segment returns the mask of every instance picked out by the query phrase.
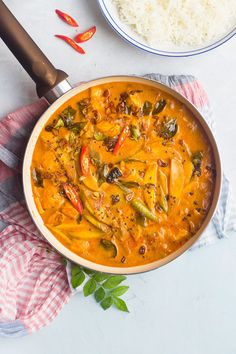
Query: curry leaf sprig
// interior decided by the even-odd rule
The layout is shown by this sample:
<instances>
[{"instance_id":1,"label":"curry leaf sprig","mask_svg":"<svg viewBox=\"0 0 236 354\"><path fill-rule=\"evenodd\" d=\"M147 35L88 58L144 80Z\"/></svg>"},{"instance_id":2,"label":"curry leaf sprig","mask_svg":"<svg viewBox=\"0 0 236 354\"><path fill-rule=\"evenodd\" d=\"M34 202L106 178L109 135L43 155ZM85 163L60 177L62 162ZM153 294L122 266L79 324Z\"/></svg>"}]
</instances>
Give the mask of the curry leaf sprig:
<instances>
[{"instance_id":1,"label":"curry leaf sprig","mask_svg":"<svg viewBox=\"0 0 236 354\"><path fill-rule=\"evenodd\" d=\"M130 286L120 285L127 278L122 275L113 275L96 272L83 268L75 264L72 264L71 271L71 286L75 289L83 284L83 293L85 297L89 296L93 294L96 302L100 304L105 311L113 305L120 311L129 312L128 308L124 300L119 297L126 293ZM88 278L85 283L87 273Z\"/></svg>"}]
</instances>

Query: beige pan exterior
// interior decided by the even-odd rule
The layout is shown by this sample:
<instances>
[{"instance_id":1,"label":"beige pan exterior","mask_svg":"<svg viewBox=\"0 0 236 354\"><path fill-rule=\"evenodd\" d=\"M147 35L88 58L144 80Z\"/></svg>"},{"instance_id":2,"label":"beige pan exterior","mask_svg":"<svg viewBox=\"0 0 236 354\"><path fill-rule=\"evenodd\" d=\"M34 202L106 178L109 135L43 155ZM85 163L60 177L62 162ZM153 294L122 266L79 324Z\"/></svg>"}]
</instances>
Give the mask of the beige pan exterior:
<instances>
[{"instance_id":1,"label":"beige pan exterior","mask_svg":"<svg viewBox=\"0 0 236 354\"><path fill-rule=\"evenodd\" d=\"M35 126L29 140L24 157L23 168L23 185L26 202L30 213L34 222L39 230L51 245L61 254L72 261L84 267L97 271L115 274L134 274L149 271L160 267L175 259L189 249L203 233L213 216L219 199L221 184L221 164L218 149L213 135L209 127L197 109L188 101L182 96L168 87L155 81L134 76L114 76L97 79L81 85L67 92L51 105L38 121ZM111 82L128 82L145 84L154 87L170 94L176 99L183 103L193 114L197 122L201 125L207 136L212 147L216 166L216 175L215 188L211 206L205 219L201 227L195 235L179 249L163 259L139 266L127 267L116 267L106 266L89 261L77 255L68 249L61 243L56 238L47 228L44 224L35 204L32 191L30 167L35 146L40 133L45 124L55 111L65 102L82 91L94 86Z\"/></svg>"}]
</instances>

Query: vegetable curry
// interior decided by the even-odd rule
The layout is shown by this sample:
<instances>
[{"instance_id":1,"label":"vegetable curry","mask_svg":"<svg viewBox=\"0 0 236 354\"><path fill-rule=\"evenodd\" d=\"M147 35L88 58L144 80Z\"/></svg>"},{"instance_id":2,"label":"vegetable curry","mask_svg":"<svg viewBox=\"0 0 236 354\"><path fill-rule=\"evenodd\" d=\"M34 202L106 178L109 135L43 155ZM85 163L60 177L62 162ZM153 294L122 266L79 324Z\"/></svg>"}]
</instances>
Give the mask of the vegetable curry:
<instances>
[{"instance_id":1,"label":"vegetable curry","mask_svg":"<svg viewBox=\"0 0 236 354\"><path fill-rule=\"evenodd\" d=\"M194 235L203 223L211 202L214 185L215 169L213 156L210 145L202 129L185 106L171 96L153 87L141 84L115 82L93 87L72 98L57 111L49 120L40 135L35 148L32 163L32 182L34 198L37 208L46 226L60 242L79 256L104 265L126 267L148 263L163 258L176 250Z\"/></svg>"}]
</instances>

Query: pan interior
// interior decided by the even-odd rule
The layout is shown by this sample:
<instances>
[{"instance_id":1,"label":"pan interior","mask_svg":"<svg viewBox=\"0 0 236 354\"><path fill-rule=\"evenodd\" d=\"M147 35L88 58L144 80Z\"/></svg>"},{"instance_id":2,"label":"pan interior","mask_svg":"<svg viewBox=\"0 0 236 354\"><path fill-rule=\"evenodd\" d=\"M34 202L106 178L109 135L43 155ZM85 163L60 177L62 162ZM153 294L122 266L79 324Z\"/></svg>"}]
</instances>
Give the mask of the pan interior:
<instances>
[{"instance_id":1,"label":"pan interior","mask_svg":"<svg viewBox=\"0 0 236 354\"><path fill-rule=\"evenodd\" d=\"M214 138L208 126L198 111L185 99L177 93L166 86L150 80L136 77L122 77L103 78L91 82L74 89L67 93L52 105L39 120L35 127L28 144L25 156L23 170L23 176L24 188L27 204L32 217L38 228L50 243L62 254L73 261L86 267L105 272L114 273L133 273L145 271L153 269L165 264L172 260L181 254L193 244L200 236L209 222L214 212L219 195L221 175L219 155ZM142 85L147 85L152 88L160 90L166 94L176 99L188 109L194 117L195 120L206 136L211 147L217 172L211 204L204 221L198 231L185 243L175 251L161 259L140 265L136 265L129 267L121 267L103 265L79 256L63 245L50 231L45 225L41 217L35 204L32 191L30 167L34 150L39 136L46 123L54 113L66 106L68 101L82 92L98 85L111 85L112 81L114 83L132 83Z\"/></svg>"}]
</instances>

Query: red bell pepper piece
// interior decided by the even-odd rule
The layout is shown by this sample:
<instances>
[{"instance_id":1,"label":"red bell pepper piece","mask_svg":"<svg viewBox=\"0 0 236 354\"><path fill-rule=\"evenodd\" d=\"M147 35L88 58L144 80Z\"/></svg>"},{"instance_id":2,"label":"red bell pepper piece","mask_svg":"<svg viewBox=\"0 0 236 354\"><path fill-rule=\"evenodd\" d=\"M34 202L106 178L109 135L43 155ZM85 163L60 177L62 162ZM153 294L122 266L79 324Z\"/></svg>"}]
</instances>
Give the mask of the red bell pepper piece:
<instances>
[{"instance_id":1,"label":"red bell pepper piece","mask_svg":"<svg viewBox=\"0 0 236 354\"><path fill-rule=\"evenodd\" d=\"M59 17L61 19L69 25L74 27L78 27L78 23L69 15L57 9L55 11L56 13Z\"/></svg>"},{"instance_id":2,"label":"red bell pepper piece","mask_svg":"<svg viewBox=\"0 0 236 354\"><path fill-rule=\"evenodd\" d=\"M79 46L74 40L66 36L62 35L56 35L54 36L65 41L66 42L73 48L78 52L81 54L85 54L85 53L84 49Z\"/></svg>"},{"instance_id":3,"label":"red bell pepper piece","mask_svg":"<svg viewBox=\"0 0 236 354\"><path fill-rule=\"evenodd\" d=\"M83 145L85 146L82 146L80 156L80 165L81 171L83 176L88 176L90 173L90 151L88 146L87 145Z\"/></svg>"},{"instance_id":4,"label":"red bell pepper piece","mask_svg":"<svg viewBox=\"0 0 236 354\"><path fill-rule=\"evenodd\" d=\"M129 133L129 127L130 126L126 125L121 132L119 136L113 151L114 155L117 155L121 147L124 143Z\"/></svg>"},{"instance_id":5,"label":"red bell pepper piece","mask_svg":"<svg viewBox=\"0 0 236 354\"><path fill-rule=\"evenodd\" d=\"M71 203L77 211L81 214L83 213L83 206L78 194L77 190L76 189L73 185L69 183L65 183L63 186L65 192L67 196Z\"/></svg>"},{"instance_id":6,"label":"red bell pepper piece","mask_svg":"<svg viewBox=\"0 0 236 354\"><path fill-rule=\"evenodd\" d=\"M94 26L92 27L83 33L78 34L75 38L75 40L77 43L81 43L87 41L92 38L96 31L96 26Z\"/></svg>"}]
</instances>

